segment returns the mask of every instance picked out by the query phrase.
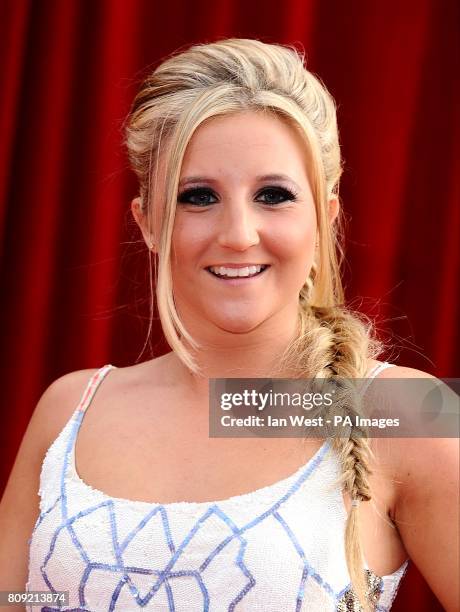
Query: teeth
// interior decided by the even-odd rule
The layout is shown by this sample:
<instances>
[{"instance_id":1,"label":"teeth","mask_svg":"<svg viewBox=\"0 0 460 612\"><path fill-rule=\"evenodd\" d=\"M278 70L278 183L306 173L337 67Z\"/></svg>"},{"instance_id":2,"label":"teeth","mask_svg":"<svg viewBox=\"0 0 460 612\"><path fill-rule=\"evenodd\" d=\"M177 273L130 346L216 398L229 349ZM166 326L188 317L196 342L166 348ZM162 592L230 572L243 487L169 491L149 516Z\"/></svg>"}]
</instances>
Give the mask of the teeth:
<instances>
[{"instance_id":1,"label":"teeth","mask_svg":"<svg viewBox=\"0 0 460 612\"><path fill-rule=\"evenodd\" d=\"M248 277L257 274L267 266L261 265L252 265L240 268L226 268L222 266L210 267L211 272L219 276L232 278L237 277Z\"/></svg>"}]
</instances>

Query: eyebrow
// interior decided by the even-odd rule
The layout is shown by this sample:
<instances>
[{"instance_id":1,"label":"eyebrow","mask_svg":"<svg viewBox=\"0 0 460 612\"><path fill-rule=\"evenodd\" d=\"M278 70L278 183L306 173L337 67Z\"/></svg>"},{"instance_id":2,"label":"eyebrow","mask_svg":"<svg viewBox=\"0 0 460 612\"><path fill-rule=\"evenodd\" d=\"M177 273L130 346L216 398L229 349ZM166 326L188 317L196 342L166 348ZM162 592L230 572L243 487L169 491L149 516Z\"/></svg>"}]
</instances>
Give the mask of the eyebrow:
<instances>
[{"instance_id":1,"label":"eyebrow","mask_svg":"<svg viewBox=\"0 0 460 612\"><path fill-rule=\"evenodd\" d=\"M258 181L283 180L292 183L297 189L301 189L299 185L291 178L287 175L280 173L274 173L270 174L260 175L256 177L257 182ZM202 176L191 176L182 178L179 182L179 187L182 187L188 184L193 183L199 183L203 182L214 184L218 182L217 180L208 177Z\"/></svg>"}]
</instances>

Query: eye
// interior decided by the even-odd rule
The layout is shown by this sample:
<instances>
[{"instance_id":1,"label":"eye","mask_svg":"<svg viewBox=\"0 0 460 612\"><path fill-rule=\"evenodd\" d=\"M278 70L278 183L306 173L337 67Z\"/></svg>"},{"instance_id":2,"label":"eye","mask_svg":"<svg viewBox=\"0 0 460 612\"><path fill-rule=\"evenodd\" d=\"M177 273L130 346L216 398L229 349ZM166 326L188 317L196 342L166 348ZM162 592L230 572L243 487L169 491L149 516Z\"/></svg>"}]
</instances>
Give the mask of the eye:
<instances>
[{"instance_id":1,"label":"eye","mask_svg":"<svg viewBox=\"0 0 460 612\"><path fill-rule=\"evenodd\" d=\"M278 187L269 187L261 191L258 195L258 197L263 196L268 196L268 199L264 202L269 205L274 205L279 204L286 201L296 201L298 195L287 189Z\"/></svg>"},{"instance_id":2,"label":"eye","mask_svg":"<svg viewBox=\"0 0 460 612\"><path fill-rule=\"evenodd\" d=\"M192 204L196 206L207 206L215 202L211 202L206 198L214 197L212 193L209 189L203 188L195 188L193 189L189 189L179 194L178 198L178 202L184 204L188 203Z\"/></svg>"}]
</instances>

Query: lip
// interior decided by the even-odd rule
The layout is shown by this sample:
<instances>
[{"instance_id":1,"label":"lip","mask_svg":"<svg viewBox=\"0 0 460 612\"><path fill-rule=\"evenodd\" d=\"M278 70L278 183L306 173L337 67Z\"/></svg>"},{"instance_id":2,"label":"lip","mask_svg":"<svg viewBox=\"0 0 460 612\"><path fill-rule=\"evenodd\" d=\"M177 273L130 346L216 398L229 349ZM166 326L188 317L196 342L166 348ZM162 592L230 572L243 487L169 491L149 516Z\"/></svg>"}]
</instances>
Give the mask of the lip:
<instances>
[{"instance_id":1,"label":"lip","mask_svg":"<svg viewBox=\"0 0 460 612\"><path fill-rule=\"evenodd\" d=\"M251 265L266 265L265 269L258 273L257 275L249 277L238 277L226 278L220 277L212 273L209 268L214 266L205 267L205 271L211 276L219 282L228 285L235 286L242 285L253 282L257 282L259 278L264 276L271 266L268 264L246 264L242 265L230 264L216 264L216 266L221 266L231 268L242 268L247 267Z\"/></svg>"},{"instance_id":2,"label":"lip","mask_svg":"<svg viewBox=\"0 0 460 612\"><path fill-rule=\"evenodd\" d=\"M212 267L218 267L235 268L237 269L252 266L259 266L257 265L269 266L269 264L265 263L256 263L250 262L252 263L242 263L238 264L226 263L220 263L212 264L208 266L206 266L206 269Z\"/></svg>"}]
</instances>

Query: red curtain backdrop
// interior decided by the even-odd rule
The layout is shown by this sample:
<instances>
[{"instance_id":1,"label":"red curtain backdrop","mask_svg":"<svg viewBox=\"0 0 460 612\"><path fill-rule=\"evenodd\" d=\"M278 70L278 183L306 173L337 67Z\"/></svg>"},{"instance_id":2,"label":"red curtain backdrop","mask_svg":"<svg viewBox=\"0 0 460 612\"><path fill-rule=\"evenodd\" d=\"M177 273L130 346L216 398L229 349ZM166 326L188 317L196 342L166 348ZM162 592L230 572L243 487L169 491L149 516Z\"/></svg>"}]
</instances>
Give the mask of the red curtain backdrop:
<instances>
[{"instance_id":1,"label":"red curtain backdrop","mask_svg":"<svg viewBox=\"0 0 460 612\"><path fill-rule=\"evenodd\" d=\"M267 42L298 43L306 49L309 68L323 79L337 101L342 147L346 165L341 194L348 221L347 265L344 271L348 299L365 312L379 317L379 327L395 348L386 358L444 377L459 377L459 188L459 7L454 0L381 1L314 1L170 0L165 3L136 0L1 0L0 5L0 194L2 366L1 447L0 489L5 484L20 441L39 396L51 381L69 371L112 363L123 367L166 350L158 322L154 325L152 346L142 353L147 327L148 306L147 255L128 209L137 188L122 148L122 124L143 73L177 48L230 36L256 37ZM441 609L413 566L397 597L395 609L424 611Z\"/></svg>"}]
</instances>

